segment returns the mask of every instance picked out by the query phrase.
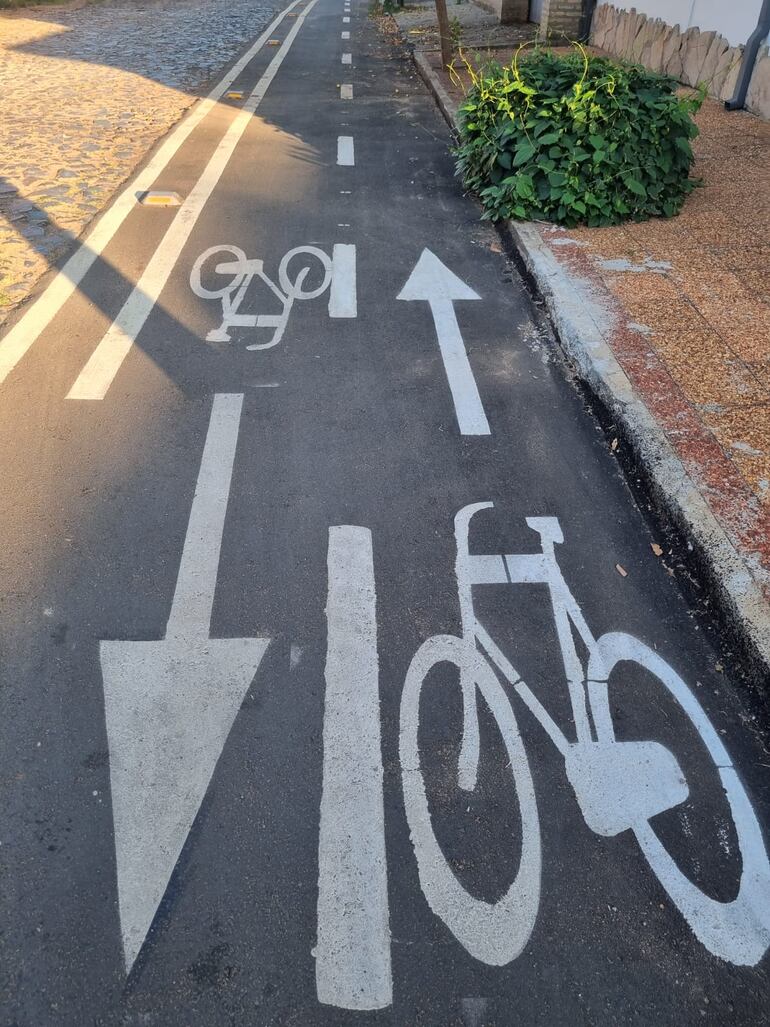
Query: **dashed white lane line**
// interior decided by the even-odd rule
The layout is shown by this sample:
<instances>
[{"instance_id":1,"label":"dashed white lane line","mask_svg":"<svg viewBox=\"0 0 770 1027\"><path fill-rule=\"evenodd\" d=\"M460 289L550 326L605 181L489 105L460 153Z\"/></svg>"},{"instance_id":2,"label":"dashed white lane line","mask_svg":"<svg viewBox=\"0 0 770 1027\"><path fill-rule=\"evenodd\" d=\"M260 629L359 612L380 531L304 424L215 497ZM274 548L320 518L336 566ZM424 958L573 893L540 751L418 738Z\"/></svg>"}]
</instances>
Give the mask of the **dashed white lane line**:
<instances>
[{"instance_id":1,"label":"dashed white lane line","mask_svg":"<svg viewBox=\"0 0 770 1027\"><path fill-rule=\"evenodd\" d=\"M354 141L352 136L339 136L337 143L337 164L340 166L354 166L355 162L354 151Z\"/></svg>"},{"instance_id":2,"label":"dashed white lane line","mask_svg":"<svg viewBox=\"0 0 770 1027\"><path fill-rule=\"evenodd\" d=\"M356 245L336 243L333 248L333 270L328 307L329 315L334 318L357 318L356 259ZM337 227L350 227L349 223Z\"/></svg>"},{"instance_id":3,"label":"dashed white lane line","mask_svg":"<svg viewBox=\"0 0 770 1027\"><path fill-rule=\"evenodd\" d=\"M341 57L341 63L347 65L352 65L352 53L343 53Z\"/></svg>"},{"instance_id":4,"label":"dashed white lane line","mask_svg":"<svg viewBox=\"0 0 770 1027\"><path fill-rule=\"evenodd\" d=\"M175 129L152 158L106 211L95 227L45 290L0 342L0 384L7 377L71 296L131 212L136 209L137 194L149 191L159 176L188 137L206 116L274 33L281 22L300 0L293 0L271 23L241 58L208 94Z\"/></svg>"},{"instance_id":5,"label":"dashed white lane line","mask_svg":"<svg viewBox=\"0 0 770 1027\"><path fill-rule=\"evenodd\" d=\"M352 84L342 84L340 87L340 99L344 100L348 100L353 98L353 88Z\"/></svg>"},{"instance_id":6,"label":"dashed white lane line","mask_svg":"<svg viewBox=\"0 0 770 1027\"><path fill-rule=\"evenodd\" d=\"M348 31L342 31L341 34L341 38L344 40L349 40L350 38L350 32Z\"/></svg>"},{"instance_id":7,"label":"dashed white lane line","mask_svg":"<svg viewBox=\"0 0 770 1027\"><path fill-rule=\"evenodd\" d=\"M283 42L247 100L217 146L206 167L172 222L126 302L71 388L67 398L79 400L102 400L161 294L204 207L218 183L241 138L291 47L305 20L317 1L311 0L288 32Z\"/></svg>"},{"instance_id":8,"label":"dashed white lane line","mask_svg":"<svg viewBox=\"0 0 770 1027\"><path fill-rule=\"evenodd\" d=\"M350 17L348 16L344 16L342 19L343 23L345 24L349 24L350 22Z\"/></svg>"}]
</instances>

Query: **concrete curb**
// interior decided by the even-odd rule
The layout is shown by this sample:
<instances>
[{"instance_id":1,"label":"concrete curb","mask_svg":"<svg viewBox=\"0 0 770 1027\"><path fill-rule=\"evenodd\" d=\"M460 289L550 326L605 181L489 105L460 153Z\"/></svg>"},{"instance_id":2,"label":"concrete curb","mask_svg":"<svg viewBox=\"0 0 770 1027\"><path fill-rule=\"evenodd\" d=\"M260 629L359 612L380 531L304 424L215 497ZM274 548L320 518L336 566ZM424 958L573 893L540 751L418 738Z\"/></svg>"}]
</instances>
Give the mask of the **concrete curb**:
<instances>
[{"instance_id":1,"label":"concrete curb","mask_svg":"<svg viewBox=\"0 0 770 1027\"><path fill-rule=\"evenodd\" d=\"M660 427L634 389L605 339L610 333L607 315L592 295L590 284L566 273L532 222L507 222L504 232L519 256L546 305L559 342L583 383L617 422L651 488L655 502L692 545L701 570L718 599L723 618L732 629L750 671L758 682L766 681L770 663L770 609L745 560L731 542ZM412 52L415 65L454 133L459 130L456 106L423 54Z\"/></svg>"},{"instance_id":2,"label":"concrete curb","mask_svg":"<svg viewBox=\"0 0 770 1027\"><path fill-rule=\"evenodd\" d=\"M441 82L436 76L427 59L422 53L412 50L412 57L419 74L433 95L442 113L455 134L459 135L460 121L456 113L456 106Z\"/></svg>"}]
</instances>

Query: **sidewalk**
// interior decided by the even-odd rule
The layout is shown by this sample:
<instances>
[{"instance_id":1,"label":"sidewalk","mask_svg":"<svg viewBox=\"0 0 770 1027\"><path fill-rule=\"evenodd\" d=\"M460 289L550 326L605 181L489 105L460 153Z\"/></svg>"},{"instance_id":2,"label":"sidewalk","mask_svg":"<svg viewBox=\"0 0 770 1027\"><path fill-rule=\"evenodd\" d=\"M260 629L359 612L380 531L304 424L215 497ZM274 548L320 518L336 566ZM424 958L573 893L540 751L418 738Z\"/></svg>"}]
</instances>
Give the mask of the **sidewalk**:
<instances>
[{"instance_id":1,"label":"sidewalk","mask_svg":"<svg viewBox=\"0 0 770 1027\"><path fill-rule=\"evenodd\" d=\"M718 591L722 610L745 643L748 655L770 663L770 274L770 124L746 113L728 113L717 103L708 99L697 118L701 134L695 142L695 173L705 184L690 196L680 217L610 228L565 230L545 223L509 223L510 236L545 300L562 344L581 376L616 421L620 440L630 446L632 460L647 478L654 498L689 540L711 588ZM462 88L443 71L437 51L415 53L415 62L450 120L462 100ZM509 60L513 48L504 46L492 54L500 61Z\"/></svg>"},{"instance_id":2,"label":"sidewalk","mask_svg":"<svg viewBox=\"0 0 770 1027\"><path fill-rule=\"evenodd\" d=\"M450 26L456 39L464 48L484 50L493 47L506 47L515 46L534 37L537 26L531 23L501 25L496 15L467 0L447 0L447 10ZM411 46L421 50L439 50L440 41L436 23L435 0L422 0L422 2L406 4L403 8L394 12L392 16L398 27Z\"/></svg>"},{"instance_id":3,"label":"sidewalk","mask_svg":"<svg viewBox=\"0 0 770 1027\"><path fill-rule=\"evenodd\" d=\"M103 207L153 145L194 102L201 88L264 28L280 3L269 0L177 0L176 4L153 0L137 5L126 0L106 0L100 4L35 7L0 12L0 93L4 99L0 128L0 323L27 296L35 283Z\"/></svg>"}]
</instances>

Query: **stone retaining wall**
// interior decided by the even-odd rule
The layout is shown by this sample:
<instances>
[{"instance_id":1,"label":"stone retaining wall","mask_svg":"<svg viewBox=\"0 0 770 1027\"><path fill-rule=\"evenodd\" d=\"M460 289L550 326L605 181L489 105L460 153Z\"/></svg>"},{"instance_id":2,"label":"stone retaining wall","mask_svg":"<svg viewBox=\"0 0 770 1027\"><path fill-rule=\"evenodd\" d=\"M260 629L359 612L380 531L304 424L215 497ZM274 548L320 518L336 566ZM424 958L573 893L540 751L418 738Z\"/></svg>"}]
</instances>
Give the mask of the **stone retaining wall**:
<instances>
[{"instance_id":1,"label":"stone retaining wall","mask_svg":"<svg viewBox=\"0 0 770 1027\"><path fill-rule=\"evenodd\" d=\"M670 25L660 19L649 18L633 9L621 11L608 3L595 8L590 37L591 44L621 58L673 76L686 85L695 86L702 82L707 83L709 95L723 101L729 100L733 95L743 53L743 46L730 46L724 37L713 31L702 31L695 26L681 32L679 25ZM760 49L746 99L747 109L770 119L770 56L766 45Z\"/></svg>"}]
</instances>

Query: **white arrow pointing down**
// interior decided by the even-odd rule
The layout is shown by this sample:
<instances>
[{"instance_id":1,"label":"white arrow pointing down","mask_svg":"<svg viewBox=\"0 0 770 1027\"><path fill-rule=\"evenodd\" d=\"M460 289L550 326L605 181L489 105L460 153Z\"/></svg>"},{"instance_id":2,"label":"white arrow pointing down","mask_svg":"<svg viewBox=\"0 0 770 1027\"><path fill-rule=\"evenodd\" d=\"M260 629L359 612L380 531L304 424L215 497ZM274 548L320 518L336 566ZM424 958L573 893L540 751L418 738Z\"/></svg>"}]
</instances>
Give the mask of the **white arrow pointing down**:
<instances>
[{"instance_id":1,"label":"white arrow pointing down","mask_svg":"<svg viewBox=\"0 0 770 1027\"><path fill-rule=\"evenodd\" d=\"M460 300L480 300L479 295L449 269L426 247L397 299L411 301L420 300L429 302L434 320L439 346L455 408L459 428L462 435L491 435L490 429L454 311L454 302Z\"/></svg>"},{"instance_id":2,"label":"white arrow pointing down","mask_svg":"<svg viewBox=\"0 0 770 1027\"><path fill-rule=\"evenodd\" d=\"M129 972L141 948L202 801L235 718L270 641L262 638L209 639L210 623L243 397L219 394L215 396L166 635L163 641L103 641L99 647L104 685L121 926L126 967Z\"/></svg>"}]
</instances>

